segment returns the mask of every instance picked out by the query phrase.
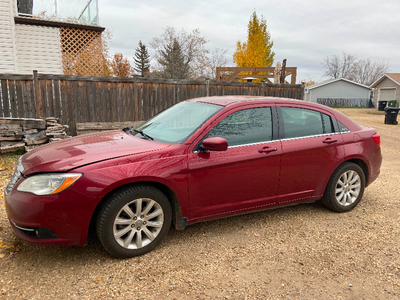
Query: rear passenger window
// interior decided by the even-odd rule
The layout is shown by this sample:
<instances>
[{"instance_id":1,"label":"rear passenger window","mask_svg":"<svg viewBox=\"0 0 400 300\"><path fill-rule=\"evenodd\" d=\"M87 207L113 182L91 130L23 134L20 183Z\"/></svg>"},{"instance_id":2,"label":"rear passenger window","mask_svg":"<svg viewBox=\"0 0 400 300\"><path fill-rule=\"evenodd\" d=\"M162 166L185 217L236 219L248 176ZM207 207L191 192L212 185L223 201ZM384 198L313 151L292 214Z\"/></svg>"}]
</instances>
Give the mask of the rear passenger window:
<instances>
[{"instance_id":1,"label":"rear passenger window","mask_svg":"<svg viewBox=\"0 0 400 300\"><path fill-rule=\"evenodd\" d=\"M325 117L323 123L323 118L321 117L321 113L311 110L299 108L289 107L281 107L281 110L283 119L283 123L285 138L291 138L308 136L319 135L324 133L324 121L327 125L326 127L328 131L332 132L333 129L329 115Z\"/></svg>"},{"instance_id":2,"label":"rear passenger window","mask_svg":"<svg viewBox=\"0 0 400 300\"><path fill-rule=\"evenodd\" d=\"M321 113L323 121L324 129L324 133L333 133L335 132L331 117L327 115L322 113L322 115Z\"/></svg>"}]
</instances>

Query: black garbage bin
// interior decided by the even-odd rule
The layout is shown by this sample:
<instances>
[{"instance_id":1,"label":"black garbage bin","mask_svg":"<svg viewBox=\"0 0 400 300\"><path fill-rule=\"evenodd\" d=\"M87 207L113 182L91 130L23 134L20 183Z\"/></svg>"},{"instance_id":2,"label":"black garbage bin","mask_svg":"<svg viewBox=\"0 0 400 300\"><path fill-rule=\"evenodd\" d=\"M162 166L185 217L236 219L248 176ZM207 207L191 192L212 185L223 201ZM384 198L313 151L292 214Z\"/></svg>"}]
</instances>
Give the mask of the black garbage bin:
<instances>
[{"instance_id":1,"label":"black garbage bin","mask_svg":"<svg viewBox=\"0 0 400 300\"><path fill-rule=\"evenodd\" d=\"M387 107L384 109L385 113L385 124L389 124L396 125L398 124L397 117L398 113L400 109L400 108Z\"/></svg>"},{"instance_id":2,"label":"black garbage bin","mask_svg":"<svg viewBox=\"0 0 400 300\"><path fill-rule=\"evenodd\" d=\"M380 111L384 111L386 106L387 106L388 101L378 101L378 110Z\"/></svg>"}]
</instances>

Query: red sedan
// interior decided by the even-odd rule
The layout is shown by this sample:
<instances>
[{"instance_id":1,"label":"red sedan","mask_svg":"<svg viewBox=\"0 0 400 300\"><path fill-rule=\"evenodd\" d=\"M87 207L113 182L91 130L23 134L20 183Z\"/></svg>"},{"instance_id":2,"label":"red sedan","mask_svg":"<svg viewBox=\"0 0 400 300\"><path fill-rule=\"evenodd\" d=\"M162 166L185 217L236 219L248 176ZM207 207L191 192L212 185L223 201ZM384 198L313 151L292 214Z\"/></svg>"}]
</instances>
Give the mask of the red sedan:
<instances>
[{"instance_id":1,"label":"red sedan","mask_svg":"<svg viewBox=\"0 0 400 300\"><path fill-rule=\"evenodd\" d=\"M149 252L163 240L172 224L178 231L195 222L274 207L319 200L324 206L339 212L350 211L360 202L365 188L378 177L382 160L379 136L374 129L361 126L339 112L324 106L296 100L260 97L227 96L191 99L173 106L138 127L81 136L43 146L20 157L17 168L6 190L6 208L11 224L18 236L33 243L53 245L82 245L86 243L90 222L94 224L100 241L108 252L117 257L131 257Z\"/></svg>"}]
</instances>

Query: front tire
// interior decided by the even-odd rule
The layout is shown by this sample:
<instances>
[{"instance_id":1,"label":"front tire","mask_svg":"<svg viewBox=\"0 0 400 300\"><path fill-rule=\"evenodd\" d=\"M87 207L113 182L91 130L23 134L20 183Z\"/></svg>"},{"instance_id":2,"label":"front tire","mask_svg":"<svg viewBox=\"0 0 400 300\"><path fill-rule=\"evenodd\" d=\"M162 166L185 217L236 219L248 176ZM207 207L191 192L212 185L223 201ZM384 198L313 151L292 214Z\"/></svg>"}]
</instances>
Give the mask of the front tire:
<instances>
[{"instance_id":1,"label":"front tire","mask_svg":"<svg viewBox=\"0 0 400 300\"><path fill-rule=\"evenodd\" d=\"M144 254L152 250L161 243L166 236L170 227L172 218L172 211L171 206L166 196L160 191L154 187L142 185L128 187L112 195L108 200L101 208L98 215L96 225L96 229L99 240L105 249L112 255L119 258L128 258Z\"/></svg>"},{"instance_id":2,"label":"front tire","mask_svg":"<svg viewBox=\"0 0 400 300\"><path fill-rule=\"evenodd\" d=\"M332 210L339 212L346 212L352 210L360 201L363 195L365 187L365 177L364 172L361 167L354 163L347 162L343 164L332 174L325 191L324 196L321 201L324 206Z\"/></svg>"}]
</instances>

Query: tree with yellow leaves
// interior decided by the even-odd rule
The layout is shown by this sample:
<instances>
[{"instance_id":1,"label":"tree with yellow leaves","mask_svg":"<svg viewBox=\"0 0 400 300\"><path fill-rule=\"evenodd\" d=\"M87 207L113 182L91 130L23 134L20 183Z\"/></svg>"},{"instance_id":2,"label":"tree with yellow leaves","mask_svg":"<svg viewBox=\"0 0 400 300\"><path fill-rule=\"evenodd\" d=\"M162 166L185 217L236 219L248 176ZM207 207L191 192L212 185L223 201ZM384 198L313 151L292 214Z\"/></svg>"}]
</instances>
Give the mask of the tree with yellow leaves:
<instances>
[{"instance_id":1,"label":"tree with yellow leaves","mask_svg":"<svg viewBox=\"0 0 400 300\"><path fill-rule=\"evenodd\" d=\"M274 61L274 56L275 54L272 50L273 42L267 29L266 21L261 14L261 19L258 18L256 12L254 11L250 19L248 26L248 35L246 43L241 43L239 40L237 44L237 49L233 56L233 61L237 67L271 67Z\"/></svg>"}]
</instances>

